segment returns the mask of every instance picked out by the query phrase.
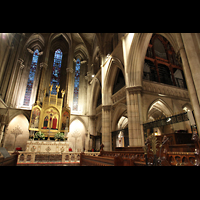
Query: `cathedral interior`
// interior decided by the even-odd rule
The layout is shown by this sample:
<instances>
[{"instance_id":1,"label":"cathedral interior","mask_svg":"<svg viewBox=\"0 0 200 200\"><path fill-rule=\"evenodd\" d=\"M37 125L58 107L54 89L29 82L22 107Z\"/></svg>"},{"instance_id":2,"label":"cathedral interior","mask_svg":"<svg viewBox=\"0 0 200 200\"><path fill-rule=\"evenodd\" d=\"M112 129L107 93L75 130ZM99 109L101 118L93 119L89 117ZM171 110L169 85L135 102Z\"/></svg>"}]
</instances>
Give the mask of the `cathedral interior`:
<instances>
[{"instance_id":1,"label":"cathedral interior","mask_svg":"<svg viewBox=\"0 0 200 200\"><path fill-rule=\"evenodd\" d=\"M148 135L155 133L159 136L176 133L181 131L191 135L195 129L199 134L200 130L200 38L200 33L0 33L0 139L1 147L5 147L8 151L12 151L17 147L21 147L25 152L27 142L30 138L31 115L32 108L37 105L44 106L46 97L56 96L56 102L62 98L61 109L68 108L70 112L69 128L67 132L69 146L72 150L80 152L85 151L99 151L102 142L106 151L114 151L116 147L135 147L144 145L145 140ZM47 125L48 119L52 121L51 127L55 132L60 130L57 124L62 115L58 113L51 118L44 116L41 122L35 121L35 127L39 123L42 129L48 129ZM177 123L171 123L172 117L187 113L188 120L181 120ZM162 119L166 122L162 126L158 124L153 126L149 125Z\"/></svg>"}]
</instances>

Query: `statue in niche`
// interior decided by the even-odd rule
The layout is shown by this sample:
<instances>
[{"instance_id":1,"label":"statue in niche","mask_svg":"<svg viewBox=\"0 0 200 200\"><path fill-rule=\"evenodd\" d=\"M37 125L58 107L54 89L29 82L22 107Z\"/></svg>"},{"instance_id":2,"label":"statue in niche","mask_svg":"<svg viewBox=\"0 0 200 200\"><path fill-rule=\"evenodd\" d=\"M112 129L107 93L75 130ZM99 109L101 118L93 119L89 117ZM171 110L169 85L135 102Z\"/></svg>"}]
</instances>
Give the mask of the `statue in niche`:
<instances>
[{"instance_id":1,"label":"statue in niche","mask_svg":"<svg viewBox=\"0 0 200 200\"><path fill-rule=\"evenodd\" d=\"M69 128L70 116L70 112L66 110L67 111L63 111L62 116L62 123L61 130L65 130L65 131L69 132Z\"/></svg>"},{"instance_id":2,"label":"statue in niche","mask_svg":"<svg viewBox=\"0 0 200 200\"><path fill-rule=\"evenodd\" d=\"M36 117L35 120L34 124L35 128L38 128L39 121L39 117Z\"/></svg>"},{"instance_id":3,"label":"statue in niche","mask_svg":"<svg viewBox=\"0 0 200 200\"><path fill-rule=\"evenodd\" d=\"M38 108L33 108L30 121L30 127L29 125L30 130L37 130L39 125L40 111L40 109Z\"/></svg>"},{"instance_id":4,"label":"statue in niche","mask_svg":"<svg viewBox=\"0 0 200 200\"><path fill-rule=\"evenodd\" d=\"M53 119L53 122L52 129L56 129L57 125L57 120L56 115Z\"/></svg>"},{"instance_id":5,"label":"statue in niche","mask_svg":"<svg viewBox=\"0 0 200 200\"><path fill-rule=\"evenodd\" d=\"M44 120L44 124L43 129L47 129L48 123L48 116L46 116Z\"/></svg>"},{"instance_id":6,"label":"statue in niche","mask_svg":"<svg viewBox=\"0 0 200 200\"><path fill-rule=\"evenodd\" d=\"M43 116L46 118L43 118L43 125L42 129L47 129L58 130L59 119L59 115L58 111L54 108L48 108L50 109L46 109Z\"/></svg>"},{"instance_id":7,"label":"statue in niche","mask_svg":"<svg viewBox=\"0 0 200 200\"><path fill-rule=\"evenodd\" d=\"M50 123L49 127L51 128L52 124L52 120L53 114L51 112L50 117Z\"/></svg>"}]
</instances>

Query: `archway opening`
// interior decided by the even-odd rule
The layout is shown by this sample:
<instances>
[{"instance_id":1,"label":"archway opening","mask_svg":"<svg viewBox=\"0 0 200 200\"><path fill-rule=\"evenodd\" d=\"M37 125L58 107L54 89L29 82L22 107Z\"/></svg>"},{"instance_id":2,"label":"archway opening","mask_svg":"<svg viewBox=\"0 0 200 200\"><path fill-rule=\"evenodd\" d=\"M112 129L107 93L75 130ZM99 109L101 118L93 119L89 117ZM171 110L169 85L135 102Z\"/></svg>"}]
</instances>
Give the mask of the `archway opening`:
<instances>
[{"instance_id":1,"label":"archway opening","mask_svg":"<svg viewBox=\"0 0 200 200\"><path fill-rule=\"evenodd\" d=\"M150 106L147 113L147 118L149 122L154 121L165 118L168 116L172 115L172 113L169 108L167 104L163 101L160 99L156 100L150 105ZM153 127L148 129L144 131L145 133L145 137L147 137L153 133L157 135L158 136L160 136L167 133L171 133L173 132L173 128L172 124L168 124L164 126Z\"/></svg>"},{"instance_id":2,"label":"archway opening","mask_svg":"<svg viewBox=\"0 0 200 200\"><path fill-rule=\"evenodd\" d=\"M9 124L5 134L6 134L5 138L4 147L9 151L15 150L16 147L21 147L24 152L26 149L26 145L27 141L29 138L29 132L28 127L29 129L29 123L26 117L22 114L21 114L19 115L18 115L11 120Z\"/></svg>"},{"instance_id":3,"label":"archway opening","mask_svg":"<svg viewBox=\"0 0 200 200\"><path fill-rule=\"evenodd\" d=\"M118 91L125 86L125 80L122 70L121 70L118 68L115 78L113 89L112 95L113 94L114 94Z\"/></svg>"},{"instance_id":4,"label":"archway opening","mask_svg":"<svg viewBox=\"0 0 200 200\"><path fill-rule=\"evenodd\" d=\"M143 79L146 80L153 81L170 85L176 86L178 87L187 89L187 88L183 71L182 64L178 61L177 56L174 50L174 49L168 40L164 37L158 34L153 34L148 46L146 53L143 71Z\"/></svg>"},{"instance_id":5,"label":"archway opening","mask_svg":"<svg viewBox=\"0 0 200 200\"><path fill-rule=\"evenodd\" d=\"M112 150L114 151L116 147L128 147L129 145L128 127L128 121L127 112L128 111L124 112L118 120L116 128L116 131L113 131L112 134Z\"/></svg>"},{"instance_id":6,"label":"archway opening","mask_svg":"<svg viewBox=\"0 0 200 200\"><path fill-rule=\"evenodd\" d=\"M79 119L75 119L75 121L74 119L70 125L70 133L69 131L68 136L69 148L72 148L72 151L75 152L82 152L85 148L86 144L85 140L86 142L86 135L85 137L86 130L84 125Z\"/></svg>"}]
</instances>

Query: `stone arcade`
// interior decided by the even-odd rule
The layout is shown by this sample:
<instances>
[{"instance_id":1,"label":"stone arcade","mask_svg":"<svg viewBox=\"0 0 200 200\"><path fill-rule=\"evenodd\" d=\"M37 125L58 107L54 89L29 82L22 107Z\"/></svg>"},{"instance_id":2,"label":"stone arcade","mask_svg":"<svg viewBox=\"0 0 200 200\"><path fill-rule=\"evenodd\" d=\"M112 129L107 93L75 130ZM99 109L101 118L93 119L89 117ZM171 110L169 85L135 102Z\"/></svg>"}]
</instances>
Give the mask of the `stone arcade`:
<instances>
[{"instance_id":1,"label":"stone arcade","mask_svg":"<svg viewBox=\"0 0 200 200\"><path fill-rule=\"evenodd\" d=\"M12 151L17 147L21 147L23 151L31 151L31 142L36 142L35 146L42 151L69 151L69 147L74 152L99 151L101 142L105 145L103 150L114 151L116 147L132 147L143 146L146 137L153 133L162 136L166 134L175 134L179 132L191 135L193 131L200 132L200 78L200 33L195 33L0 33L0 142L7 150ZM44 146L49 142L56 142L51 140L57 132L66 132L67 141L63 149L60 141L54 145L44 148L37 146L40 143ZM30 136L37 131L44 132L46 141L29 141ZM187 113L188 120L183 120L174 124L172 117L182 113ZM160 119L167 119L169 123L162 125L155 125ZM145 126L151 122L155 126Z\"/></svg>"}]
</instances>

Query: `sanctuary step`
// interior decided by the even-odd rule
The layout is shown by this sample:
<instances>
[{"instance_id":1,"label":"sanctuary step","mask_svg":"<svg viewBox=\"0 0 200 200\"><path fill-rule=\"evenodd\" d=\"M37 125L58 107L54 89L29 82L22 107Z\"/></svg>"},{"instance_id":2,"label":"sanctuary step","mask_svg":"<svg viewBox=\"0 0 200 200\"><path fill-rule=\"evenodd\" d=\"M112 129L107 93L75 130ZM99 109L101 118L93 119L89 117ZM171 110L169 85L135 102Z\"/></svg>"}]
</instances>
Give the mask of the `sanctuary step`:
<instances>
[{"instance_id":1,"label":"sanctuary step","mask_svg":"<svg viewBox=\"0 0 200 200\"><path fill-rule=\"evenodd\" d=\"M61 163L57 162L51 163L47 162L49 163L41 162L39 163L18 163L17 166L80 166L80 164L78 163Z\"/></svg>"}]
</instances>

